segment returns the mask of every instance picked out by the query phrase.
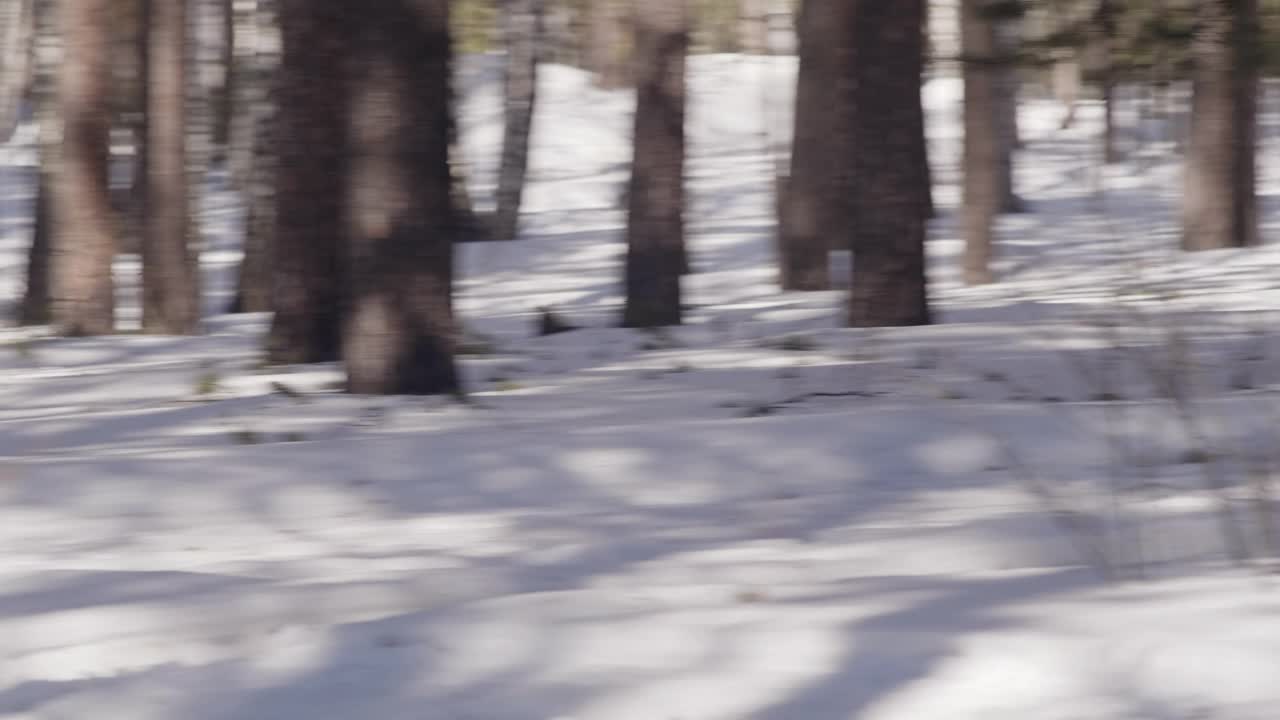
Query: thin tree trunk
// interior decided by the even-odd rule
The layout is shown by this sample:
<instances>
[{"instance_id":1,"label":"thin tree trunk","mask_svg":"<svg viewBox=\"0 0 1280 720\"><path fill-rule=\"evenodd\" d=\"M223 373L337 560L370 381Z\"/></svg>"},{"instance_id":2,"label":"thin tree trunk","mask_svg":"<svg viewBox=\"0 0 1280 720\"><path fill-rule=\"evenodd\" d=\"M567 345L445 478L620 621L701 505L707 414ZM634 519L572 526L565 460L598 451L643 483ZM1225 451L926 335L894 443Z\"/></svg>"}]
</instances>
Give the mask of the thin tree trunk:
<instances>
[{"instance_id":1,"label":"thin tree trunk","mask_svg":"<svg viewBox=\"0 0 1280 720\"><path fill-rule=\"evenodd\" d=\"M921 201L926 218L933 218L936 214L933 190L933 177L931 169L926 117L922 102L912 105L913 115L911 122L913 135L916 139L912 155L922 179L919 188L922 196ZM927 27L922 29L922 34L927 31Z\"/></svg>"},{"instance_id":2,"label":"thin tree trunk","mask_svg":"<svg viewBox=\"0 0 1280 720\"><path fill-rule=\"evenodd\" d=\"M1259 241L1256 190L1256 137L1258 74L1257 0L1205 0L1200 6L1196 36L1193 41L1194 66L1191 130L1186 162L1182 247L1188 251L1256 245Z\"/></svg>"},{"instance_id":3,"label":"thin tree trunk","mask_svg":"<svg viewBox=\"0 0 1280 720\"><path fill-rule=\"evenodd\" d=\"M34 0L5 0L0 8L0 96L0 141L7 141L12 135L21 119L22 110L31 76L32 39L34 32Z\"/></svg>"},{"instance_id":4,"label":"thin tree trunk","mask_svg":"<svg viewBox=\"0 0 1280 720\"><path fill-rule=\"evenodd\" d=\"M1015 154L1020 145L1019 128L1017 120L1020 85L1019 69L1016 60L1019 47L1020 26L1017 20L1007 18L992 21L997 44L996 51L998 62L996 84L998 93L995 117L1000 135L999 166L1001 188L1000 193L1000 209L1005 212L1022 212L1024 208L1023 202L1016 192L1015 175Z\"/></svg>"},{"instance_id":5,"label":"thin tree trunk","mask_svg":"<svg viewBox=\"0 0 1280 720\"><path fill-rule=\"evenodd\" d=\"M339 255L344 241L346 156L346 91L343 87L342 60L350 27L344 3L307 0L278 0L282 45L278 112L276 233L270 255L274 275L273 320L268 340L268 360L279 364L336 361L340 353L340 332L344 292Z\"/></svg>"},{"instance_id":6,"label":"thin tree trunk","mask_svg":"<svg viewBox=\"0 0 1280 720\"><path fill-rule=\"evenodd\" d=\"M231 184L242 193L248 193L253 155L257 108L262 91L257 74L257 68L260 34L267 30L258 26L258 0L229 0L232 6L232 52L230 69L228 73L231 90L229 99L231 120L228 141L228 168Z\"/></svg>"},{"instance_id":7,"label":"thin tree trunk","mask_svg":"<svg viewBox=\"0 0 1280 720\"><path fill-rule=\"evenodd\" d=\"M73 336L104 334L114 332L114 287L112 279L112 264L116 247L113 216L108 189L108 170L111 78L109 25L113 6L112 0L80 0L61 4L62 27L65 49L59 79L59 111L63 125L63 139L52 186L52 317L60 333Z\"/></svg>"},{"instance_id":8,"label":"thin tree trunk","mask_svg":"<svg viewBox=\"0 0 1280 720\"><path fill-rule=\"evenodd\" d=\"M1111 0L1099 0L1094 19L1098 44L1100 49L1100 85L1104 115L1102 146L1103 161L1108 164L1119 162L1121 157L1117 143L1115 100L1116 81L1114 68L1115 50L1115 18L1116 8Z\"/></svg>"},{"instance_id":9,"label":"thin tree trunk","mask_svg":"<svg viewBox=\"0 0 1280 720\"><path fill-rule=\"evenodd\" d=\"M678 325L682 320L680 280L685 263L683 210L685 201L684 181L686 80L685 71L688 42L688 10L685 0L642 0L636 4L635 28L637 99L634 135L634 152L628 198L627 255L625 265L626 298L622 324L627 327L652 327Z\"/></svg>"},{"instance_id":10,"label":"thin tree trunk","mask_svg":"<svg viewBox=\"0 0 1280 720\"><path fill-rule=\"evenodd\" d=\"M352 297L343 340L343 356L350 392L366 394L451 394L461 390L453 352L456 333L452 305L452 262L451 181L448 163L451 105L448 0L346 0L351 38L350 183L347 193Z\"/></svg>"},{"instance_id":11,"label":"thin tree trunk","mask_svg":"<svg viewBox=\"0 0 1280 720\"><path fill-rule=\"evenodd\" d=\"M187 16L185 3L162 0L145 0L148 39L147 104L147 163L144 195L142 325L144 332L164 334L193 334L199 329L200 307L198 260L192 248L190 200L186 155L186 90L190 77L187 59Z\"/></svg>"},{"instance_id":12,"label":"thin tree trunk","mask_svg":"<svg viewBox=\"0 0 1280 720\"><path fill-rule=\"evenodd\" d=\"M212 131L212 143L218 154L225 157L229 155L234 117L233 99L235 92L235 41L236 27L235 0L219 0L219 17L221 24L219 52L220 56L218 76L222 79L218 88L212 99L213 126Z\"/></svg>"},{"instance_id":13,"label":"thin tree trunk","mask_svg":"<svg viewBox=\"0 0 1280 720\"><path fill-rule=\"evenodd\" d=\"M929 181L920 162L903 162L919 149L919 134L915 119L920 112L925 0L858 0L851 28L857 51L854 114L854 146L846 161L855 166L854 219L851 245L854 257L847 323L854 327L919 325L930 323L925 274L925 247L927 214L921 185Z\"/></svg>"},{"instance_id":14,"label":"thin tree trunk","mask_svg":"<svg viewBox=\"0 0 1280 720\"><path fill-rule=\"evenodd\" d=\"M54 169L57 165L61 142L61 124L58 116L57 87L60 47L60 40L56 8L51 0L35 0L33 7L33 56L34 73L32 98L36 120L39 126L39 162L35 203L33 209L34 223L26 273L26 288L18 309L17 322L21 325L45 325L52 322L51 305L51 248L52 220L50 208Z\"/></svg>"},{"instance_id":15,"label":"thin tree trunk","mask_svg":"<svg viewBox=\"0 0 1280 720\"><path fill-rule=\"evenodd\" d=\"M965 242L963 273L966 284L980 284L993 281L990 268L993 226L1001 198L1000 157L1001 141L998 124L994 121L998 95L998 70L995 62L996 46L993 23L983 15L984 2L980 0L961 0L961 33L965 95L964 100L963 203L962 220Z\"/></svg>"},{"instance_id":16,"label":"thin tree trunk","mask_svg":"<svg viewBox=\"0 0 1280 720\"><path fill-rule=\"evenodd\" d=\"M778 242L780 284L783 290L818 291L830 288L828 251L843 248L850 217L849 197L853 189L848 170L846 146L850 144L852 129L854 47L845 28L852 15L853 5L847 0L804 0L798 17L799 59L790 172L779 185Z\"/></svg>"},{"instance_id":17,"label":"thin tree trunk","mask_svg":"<svg viewBox=\"0 0 1280 720\"><path fill-rule=\"evenodd\" d=\"M1082 84L1080 63L1075 50L1067 50L1061 52L1059 57L1053 62L1051 80L1052 90L1055 97L1063 107L1064 113L1063 117L1059 124L1061 129L1066 129L1073 125L1075 120L1080 90Z\"/></svg>"},{"instance_id":18,"label":"thin tree trunk","mask_svg":"<svg viewBox=\"0 0 1280 720\"><path fill-rule=\"evenodd\" d=\"M518 236L520 210L528 166L529 142L536 100L537 71L543 40L543 0L505 0L502 8L506 51L505 106L505 127L494 224L494 240L514 240Z\"/></svg>"},{"instance_id":19,"label":"thin tree trunk","mask_svg":"<svg viewBox=\"0 0 1280 720\"><path fill-rule=\"evenodd\" d=\"M46 180L42 177L38 183L31 245L29 249L25 291L19 305L16 321L21 326L45 325L51 323L50 306L50 246L49 193Z\"/></svg>"},{"instance_id":20,"label":"thin tree trunk","mask_svg":"<svg viewBox=\"0 0 1280 720\"><path fill-rule=\"evenodd\" d=\"M275 228L275 175L276 171L275 138L275 92L279 64L278 33L276 29L275 0L237 0L236 62L235 101L236 110L232 146L232 173L238 180L246 208L242 246L243 255L239 270L236 293L230 312L269 312L272 308L272 277L271 250Z\"/></svg>"}]
</instances>

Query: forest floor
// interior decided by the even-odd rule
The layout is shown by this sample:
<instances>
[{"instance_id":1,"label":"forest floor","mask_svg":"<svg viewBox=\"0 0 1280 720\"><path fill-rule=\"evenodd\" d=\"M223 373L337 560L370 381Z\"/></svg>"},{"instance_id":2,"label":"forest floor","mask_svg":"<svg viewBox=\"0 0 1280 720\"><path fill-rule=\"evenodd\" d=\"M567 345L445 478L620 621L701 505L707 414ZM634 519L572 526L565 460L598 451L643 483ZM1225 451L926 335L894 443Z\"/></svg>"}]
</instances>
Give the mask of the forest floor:
<instances>
[{"instance_id":1,"label":"forest floor","mask_svg":"<svg viewBox=\"0 0 1280 720\"><path fill-rule=\"evenodd\" d=\"M1085 106L1076 127L1058 129L1061 107L1031 96L1023 106L1018 184L1031 212L1001 219L996 285L969 289L958 283L957 189L958 83L940 78L926 88L939 211L929 245L937 326L889 330L840 329L841 293L781 294L773 287L770 184L795 66L787 62L714 55L693 60L689 222L694 274L687 280L688 324L659 334L617 329L622 222L617 196L627 175L630 95L593 89L581 72L554 66L544 70L523 240L462 247L458 311L476 342L464 361L471 401L344 397L336 367L264 368L259 356L265 317L223 315L238 255L239 203L215 177L205 209L208 333L194 338L51 339L36 331L0 328L0 719L403 720L922 720L1263 720L1280 705L1280 594L1263 558L1275 545L1280 292L1280 113L1266 113L1261 186L1266 247L1183 256L1176 252L1179 167L1168 129L1124 103L1126 162L1102 168L1097 161L1097 107ZM25 127L4 151L0 188L0 310L20 293L29 221L33 130ZM476 200L491 198L501 121L497 63L472 57L460 68L465 142ZM541 338L532 333L540 306L552 306L584 330ZM136 258L118 263L124 323L136 291ZM1252 568L1228 561L1233 545L1247 547Z\"/></svg>"}]
</instances>

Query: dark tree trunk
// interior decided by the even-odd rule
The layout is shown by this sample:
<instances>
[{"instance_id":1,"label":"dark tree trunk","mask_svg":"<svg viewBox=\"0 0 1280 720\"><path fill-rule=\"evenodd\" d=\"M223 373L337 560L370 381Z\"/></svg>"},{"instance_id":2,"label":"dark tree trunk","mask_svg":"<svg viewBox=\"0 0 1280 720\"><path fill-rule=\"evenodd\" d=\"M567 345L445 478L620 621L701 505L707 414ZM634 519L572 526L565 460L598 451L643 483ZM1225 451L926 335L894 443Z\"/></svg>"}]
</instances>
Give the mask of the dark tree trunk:
<instances>
[{"instance_id":1,"label":"dark tree trunk","mask_svg":"<svg viewBox=\"0 0 1280 720\"><path fill-rule=\"evenodd\" d=\"M1250 246L1259 243L1256 191L1256 118L1258 83L1258 0L1204 0L1199 7L1198 27L1193 42L1193 94L1183 210L1183 249L1194 250Z\"/></svg>"},{"instance_id":2,"label":"dark tree trunk","mask_svg":"<svg viewBox=\"0 0 1280 720\"><path fill-rule=\"evenodd\" d=\"M200 306L198 259L192 246L186 147L186 90L190 75L186 59L187 16L185 3L163 0L148 0L142 5L148 10L145 20L148 40L147 103L147 162L144 194L142 323L144 332L167 334L191 334L199 330Z\"/></svg>"},{"instance_id":3,"label":"dark tree trunk","mask_svg":"<svg viewBox=\"0 0 1280 720\"><path fill-rule=\"evenodd\" d=\"M543 0L505 0L502 9L503 30L506 52L505 103L505 125L494 228L494 240L514 240L518 236L520 210L528 165L529 142L536 100L537 71L543 40Z\"/></svg>"},{"instance_id":4,"label":"dark tree trunk","mask_svg":"<svg viewBox=\"0 0 1280 720\"><path fill-rule=\"evenodd\" d=\"M778 227L778 245L781 287L785 290L812 291L829 289L829 250L843 248L849 222L849 197L853 189L846 166L849 153L841 151L850 143L852 117L854 48L844 28L853 11L849 0L804 0L798 18L799 60L790 173L780 187Z\"/></svg>"},{"instance_id":5,"label":"dark tree trunk","mask_svg":"<svg viewBox=\"0 0 1280 720\"><path fill-rule=\"evenodd\" d=\"M233 100L235 92L235 46L236 20L235 5L238 0L219 0L218 12L221 28L219 35L219 74L221 83L212 99L212 144L220 156L227 157L230 150L231 137L234 120Z\"/></svg>"},{"instance_id":6,"label":"dark tree trunk","mask_svg":"<svg viewBox=\"0 0 1280 720\"><path fill-rule=\"evenodd\" d=\"M65 48L59 76L58 105L63 131L62 144L52 183L52 318L60 333L73 336L104 334L114 332L114 287L112 279L112 264L116 247L113 216L108 187L108 166L111 76L109 31L113 7L113 0L78 0L61 4L62 32Z\"/></svg>"},{"instance_id":7,"label":"dark tree trunk","mask_svg":"<svg viewBox=\"0 0 1280 720\"><path fill-rule=\"evenodd\" d=\"M241 190L246 209L242 245L243 257L239 269L236 293L230 312L266 312L272 309L272 266L270 261L275 229L275 92L279 53L275 50L277 37L275 9L275 0L241 0L236 4L237 16L235 75L235 122L232 138L232 174Z\"/></svg>"},{"instance_id":8,"label":"dark tree trunk","mask_svg":"<svg viewBox=\"0 0 1280 720\"><path fill-rule=\"evenodd\" d=\"M350 160L348 233L352 284L351 306L342 345L350 392L365 394L451 394L461 390L453 352L456 333L452 307L452 261L451 182L448 159L451 118L449 0L347 0L350 39Z\"/></svg>"},{"instance_id":9,"label":"dark tree trunk","mask_svg":"<svg viewBox=\"0 0 1280 720\"><path fill-rule=\"evenodd\" d=\"M587 16L584 54L588 71L594 73L598 85L605 88L616 88L630 85L632 55L627 32L628 17L626 0L592 0L586 9Z\"/></svg>"},{"instance_id":10,"label":"dark tree trunk","mask_svg":"<svg viewBox=\"0 0 1280 720\"><path fill-rule=\"evenodd\" d=\"M26 273L26 288L18 309L17 322L21 325L44 325L52 322L51 291L51 247L52 221L50 208L54 168L58 166L61 132L58 126L57 87L58 65L49 50L58 43L59 29L54 6L50 0L36 0L33 6L33 49L40 49L33 61L34 71L32 98L36 120L39 125L39 160L36 195L33 211L34 223Z\"/></svg>"},{"instance_id":11,"label":"dark tree trunk","mask_svg":"<svg viewBox=\"0 0 1280 720\"><path fill-rule=\"evenodd\" d=\"M44 325L51 323L50 278L50 238L49 197L48 182L41 171L37 189L31 245L29 249L25 291L19 305L16 320L20 326Z\"/></svg>"},{"instance_id":12,"label":"dark tree trunk","mask_svg":"<svg viewBox=\"0 0 1280 720\"><path fill-rule=\"evenodd\" d=\"M635 30L637 98L634 132L634 151L628 197L627 254L625 264L625 305L622 322L625 327L655 327L681 324L682 316L680 279L685 267L684 233L685 81L688 23L686 0L646 0L636 5Z\"/></svg>"},{"instance_id":13,"label":"dark tree trunk","mask_svg":"<svg viewBox=\"0 0 1280 720\"><path fill-rule=\"evenodd\" d=\"M923 179L919 188L922 195L921 203L927 218L933 218L936 214L933 190L933 177L931 168L926 118L923 103L913 104L912 131L916 141L913 153L913 161L918 167L918 171ZM927 29L921 29L923 34Z\"/></svg>"},{"instance_id":14,"label":"dark tree trunk","mask_svg":"<svg viewBox=\"0 0 1280 720\"><path fill-rule=\"evenodd\" d=\"M1104 162L1108 164L1119 162L1121 157L1117 143L1115 108L1115 95L1116 83L1114 70L1116 23L1116 10L1113 0L1099 0L1094 18L1094 22L1100 58L1099 79L1104 115L1104 124L1102 142L1102 151Z\"/></svg>"},{"instance_id":15,"label":"dark tree trunk","mask_svg":"<svg viewBox=\"0 0 1280 720\"><path fill-rule=\"evenodd\" d=\"M279 0L282 51L278 105L276 233L270 254L274 277L273 304L274 315L268 342L268 360L275 363L304 363L333 361L339 358L343 284L338 255L344 241L346 157L346 98L342 69L351 12L340 1L317 3L313 0Z\"/></svg>"},{"instance_id":16,"label":"dark tree trunk","mask_svg":"<svg viewBox=\"0 0 1280 720\"><path fill-rule=\"evenodd\" d=\"M858 0L850 31L858 49L855 67L854 137L853 152L846 155L858 181L854 199L852 243L854 258L847 324L856 327L922 325L930 322L926 288L925 248L927 213L921 186L928 181L922 163L910 161L920 144L915 118L920 113L925 0Z\"/></svg>"},{"instance_id":17,"label":"dark tree trunk","mask_svg":"<svg viewBox=\"0 0 1280 720\"><path fill-rule=\"evenodd\" d=\"M969 284L989 283L993 280L990 268L993 227L1002 196L1000 168L1001 139L999 125L994 121L999 95L994 25L984 14L985 1L981 0L961 0L961 34L965 94L964 101L963 197L962 221L965 243L963 266L964 281Z\"/></svg>"}]
</instances>

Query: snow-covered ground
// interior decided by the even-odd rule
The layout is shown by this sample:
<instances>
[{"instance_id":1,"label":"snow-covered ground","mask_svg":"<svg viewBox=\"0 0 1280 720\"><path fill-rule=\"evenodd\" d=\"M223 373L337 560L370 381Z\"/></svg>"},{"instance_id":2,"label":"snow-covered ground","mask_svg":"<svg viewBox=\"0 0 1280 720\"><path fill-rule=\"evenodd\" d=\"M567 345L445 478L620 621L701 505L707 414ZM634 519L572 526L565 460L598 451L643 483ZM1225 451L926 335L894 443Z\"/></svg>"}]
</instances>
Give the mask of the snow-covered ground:
<instances>
[{"instance_id":1,"label":"snow-covered ground","mask_svg":"<svg viewBox=\"0 0 1280 720\"><path fill-rule=\"evenodd\" d=\"M957 82L938 78L925 88L941 210L929 249L938 326L896 330L839 329L840 293L781 294L772 287L769 180L786 122L794 63L713 55L693 60L689 221L696 274L688 278L689 324L661 334L616 329L622 215L616 203L628 160L629 95L592 89L582 73L557 66L545 70L524 240L462 248L459 311L484 352L465 359L473 400L351 398L334 392L336 368L262 368L259 349L265 318L212 316L204 337L59 340L12 328L0 330L0 719L250 720L370 718L464 720L1005 720L1263 720L1280 708L1280 598L1267 575L1231 567L1219 517L1225 506L1248 547L1261 552L1277 517L1267 501L1275 461L1279 246L1182 256L1174 252L1179 172L1162 127L1131 117L1130 161L1100 170L1096 161L1097 108L1087 107L1077 128L1058 130L1059 107L1028 98L1018 182L1033 212L1001 220L1000 284L972 290L957 283ZM465 145L479 202L491 193L501 123L496 63L473 57L461 69ZM21 290L32 162L29 127L6 149L0 187L0 307ZM216 184L205 209L210 312L225 305L236 259L237 204ZM1280 130L1270 112L1261 158L1265 234L1280 234ZM538 307L552 305L588 330L531 338ZM121 259L122 298L132 297L136 265ZM1185 411L1160 395L1171 381L1189 398ZM1106 568L1129 581L1102 582Z\"/></svg>"}]
</instances>

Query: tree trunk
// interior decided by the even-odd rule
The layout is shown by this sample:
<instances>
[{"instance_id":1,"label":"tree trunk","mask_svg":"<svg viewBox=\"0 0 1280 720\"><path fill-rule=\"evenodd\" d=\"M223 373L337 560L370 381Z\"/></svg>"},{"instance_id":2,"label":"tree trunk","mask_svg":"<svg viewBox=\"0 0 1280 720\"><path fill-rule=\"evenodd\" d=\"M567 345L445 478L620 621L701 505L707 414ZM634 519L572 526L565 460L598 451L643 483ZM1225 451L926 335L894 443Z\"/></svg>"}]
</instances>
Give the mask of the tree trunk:
<instances>
[{"instance_id":1,"label":"tree trunk","mask_svg":"<svg viewBox=\"0 0 1280 720\"><path fill-rule=\"evenodd\" d=\"M922 196L921 201L926 218L936 217L933 189L933 177L931 169L926 117L922 102L912 105L913 115L911 122L913 135L916 139L914 148L912 161L917 165L918 171L923 179L919 187ZM928 29L922 29L922 34Z\"/></svg>"},{"instance_id":2,"label":"tree trunk","mask_svg":"<svg viewBox=\"0 0 1280 720\"><path fill-rule=\"evenodd\" d=\"M52 203L53 224L51 238L52 318L60 333L73 336L104 334L114 332L114 287L112 279L112 266L116 245L108 186L108 168L111 76L109 31L113 0L78 0L60 4L64 52L59 79L58 105L63 127L61 151L54 172Z\"/></svg>"},{"instance_id":3,"label":"tree trunk","mask_svg":"<svg viewBox=\"0 0 1280 720\"><path fill-rule=\"evenodd\" d=\"M271 250L275 228L275 175L276 171L275 138L275 91L279 64L278 35L276 28L275 0L236 0L237 16L235 74L235 122L232 135L231 165L246 206L242 246L243 255L239 269L236 293L230 312L265 313L272 309L272 277Z\"/></svg>"},{"instance_id":4,"label":"tree trunk","mask_svg":"<svg viewBox=\"0 0 1280 720\"><path fill-rule=\"evenodd\" d=\"M622 323L627 327L655 327L681 324L682 316L680 279L685 265L683 212L684 208L685 111L686 95L685 67L688 44L688 10L685 0L644 0L636 5L635 29L637 98L634 135L634 152L628 198L627 255L625 265L626 299Z\"/></svg>"},{"instance_id":5,"label":"tree trunk","mask_svg":"<svg viewBox=\"0 0 1280 720\"><path fill-rule=\"evenodd\" d=\"M31 245L28 254L25 291L19 305L16 320L19 326L45 325L51 323L50 304L50 245L49 236L51 228L49 217L49 191L42 171L37 190Z\"/></svg>"},{"instance_id":6,"label":"tree trunk","mask_svg":"<svg viewBox=\"0 0 1280 720\"><path fill-rule=\"evenodd\" d=\"M631 80L631 49L627 34L628 19L625 0L592 0L587 7L585 58L588 70L594 73L598 86L605 88L617 88L629 85Z\"/></svg>"},{"instance_id":7,"label":"tree trunk","mask_svg":"<svg viewBox=\"0 0 1280 720\"><path fill-rule=\"evenodd\" d=\"M931 322L926 293L925 254L927 212L921 187L928 179L920 162L903 161L918 151L919 135L915 119L920 112L925 0L858 0L850 32L857 48L853 152L845 154L858 181L854 199L852 243L854 258L847 324L854 327L919 325Z\"/></svg>"},{"instance_id":8,"label":"tree trunk","mask_svg":"<svg viewBox=\"0 0 1280 720\"><path fill-rule=\"evenodd\" d=\"M520 209L528 165L529 142L536 100L537 71L543 40L543 0L506 0L502 9L506 52L505 102L505 127L494 224L494 240L514 240L518 235Z\"/></svg>"},{"instance_id":9,"label":"tree trunk","mask_svg":"<svg viewBox=\"0 0 1280 720\"><path fill-rule=\"evenodd\" d=\"M26 288L18 309L17 322L25 326L48 324L52 322L51 305L51 248L52 220L50 208L54 168L58 166L61 141L61 126L57 111L57 82L59 62L56 51L59 44L58 18L52 0L35 0L33 7L34 67L32 100L39 129L39 160L36 195L33 211L34 223L26 273Z\"/></svg>"},{"instance_id":10,"label":"tree trunk","mask_svg":"<svg viewBox=\"0 0 1280 720\"><path fill-rule=\"evenodd\" d=\"M1074 123L1077 109L1078 100L1082 83L1080 62L1074 50L1059 51L1059 55L1052 65L1051 83L1053 95L1063 107L1064 115L1059 125L1061 129L1067 129Z\"/></svg>"},{"instance_id":11,"label":"tree trunk","mask_svg":"<svg viewBox=\"0 0 1280 720\"><path fill-rule=\"evenodd\" d=\"M1259 242L1256 191L1256 120L1258 76L1258 0L1204 0L1199 7L1198 27L1192 46L1194 60L1190 139L1187 153L1183 213L1183 249L1194 250L1251 246Z\"/></svg>"},{"instance_id":12,"label":"tree trunk","mask_svg":"<svg viewBox=\"0 0 1280 720\"><path fill-rule=\"evenodd\" d=\"M1104 121L1102 144L1103 163L1112 164L1120 161L1121 157L1117 143L1115 108L1115 92L1116 86L1114 69L1116 25L1116 8L1112 0L1099 0L1094 17L1096 40L1099 50L1099 82L1102 98Z\"/></svg>"},{"instance_id":13,"label":"tree trunk","mask_svg":"<svg viewBox=\"0 0 1280 720\"><path fill-rule=\"evenodd\" d=\"M347 192L350 265L352 269L352 300L343 340L343 355L350 392L366 394L442 394L459 392L460 384L453 353L456 333L452 305L452 264L451 179L448 161L451 107L448 0L346 0L350 38L350 184Z\"/></svg>"},{"instance_id":14,"label":"tree trunk","mask_svg":"<svg viewBox=\"0 0 1280 720\"><path fill-rule=\"evenodd\" d=\"M799 58L790 171L779 197L778 238L780 285L785 290L816 291L829 289L829 250L843 248L849 222L849 198L853 190L847 167L852 129L854 47L845 29L852 16L852 4L847 0L804 0L798 18Z\"/></svg>"},{"instance_id":15,"label":"tree trunk","mask_svg":"<svg viewBox=\"0 0 1280 720\"><path fill-rule=\"evenodd\" d=\"M230 150L231 137L234 120L233 100L235 92L235 43L236 25L235 0L218 0L218 16L221 21L221 27L219 35L219 65L218 72L220 83L211 100L213 121L212 134L212 143L222 157L227 157Z\"/></svg>"},{"instance_id":16,"label":"tree trunk","mask_svg":"<svg viewBox=\"0 0 1280 720\"><path fill-rule=\"evenodd\" d=\"M344 241L346 160L346 91L341 85L349 14L340 2L317 3L312 0L279 0L282 52L278 98L276 221L275 243L270 252L274 277L273 320L268 341L268 360L275 363L303 363L336 361L340 353L341 310L344 295L339 253Z\"/></svg>"},{"instance_id":17,"label":"tree trunk","mask_svg":"<svg viewBox=\"0 0 1280 720\"><path fill-rule=\"evenodd\" d=\"M186 88L190 78L186 59L187 16L185 3L163 0L145 0L144 5L148 40L147 103L147 167L143 197L144 217L142 260L142 327L145 332L163 334L193 334L199 329L200 307L198 260L192 246L186 151Z\"/></svg>"},{"instance_id":18,"label":"tree trunk","mask_svg":"<svg viewBox=\"0 0 1280 720\"><path fill-rule=\"evenodd\" d=\"M964 99L963 198L962 223L965 240L963 275L967 284L980 284L993 281L990 267L993 227L1002 194L1000 171L1001 138L998 124L994 121L999 95L994 24L983 15L984 0L963 0L961 7L961 38L964 61Z\"/></svg>"},{"instance_id":19,"label":"tree trunk","mask_svg":"<svg viewBox=\"0 0 1280 720\"><path fill-rule=\"evenodd\" d=\"M20 121L24 102L31 77L32 40L34 32L34 0L5 0L0 7L0 142L7 141L12 135Z\"/></svg>"},{"instance_id":20,"label":"tree trunk","mask_svg":"<svg viewBox=\"0 0 1280 720\"><path fill-rule=\"evenodd\" d=\"M1022 201L1016 192L1015 175L1015 153L1020 146L1019 127L1017 120L1020 85L1019 69L1016 60L1019 47L1020 24L1017 20L1005 18L993 21L997 45L998 67L996 71L997 99L995 118L1000 136L999 167L1001 188L1000 193L1000 209L1005 212L1022 212L1024 208Z\"/></svg>"}]
</instances>

